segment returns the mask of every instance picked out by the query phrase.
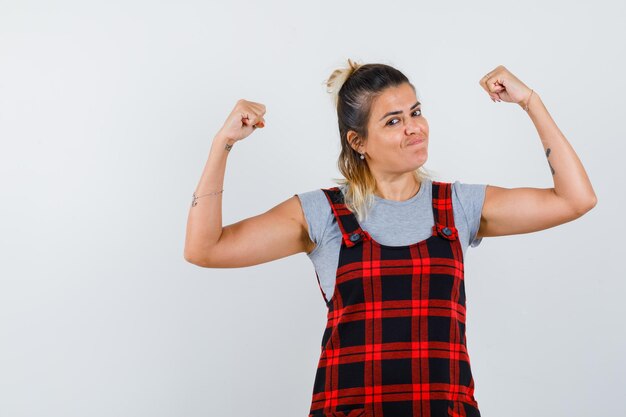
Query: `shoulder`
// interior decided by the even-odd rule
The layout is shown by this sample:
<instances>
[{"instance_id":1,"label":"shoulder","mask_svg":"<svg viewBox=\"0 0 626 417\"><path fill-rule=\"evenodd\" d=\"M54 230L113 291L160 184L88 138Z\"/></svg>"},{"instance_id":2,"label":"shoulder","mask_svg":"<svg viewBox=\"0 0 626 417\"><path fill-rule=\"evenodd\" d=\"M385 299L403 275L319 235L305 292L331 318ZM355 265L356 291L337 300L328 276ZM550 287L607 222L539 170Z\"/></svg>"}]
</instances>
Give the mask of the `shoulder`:
<instances>
[{"instance_id":1,"label":"shoulder","mask_svg":"<svg viewBox=\"0 0 626 417\"><path fill-rule=\"evenodd\" d=\"M328 225L333 220L332 209L322 187L317 189L311 190L295 194L300 200L305 222L305 226L308 231L309 237L316 245L315 249L316 251L322 241ZM323 189L334 188L332 187L326 187Z\"/></svg>"},{"instance_id":2,"label":"shoulder","mask_svg":"<svg viewBox=\"0 0 626 417\"><path fill-rule=\"evenodd\" d=\"M464 202L470 200L484 198L485 191L487 184L471 183L464 183L459 180L455 180L452 185L453 194Z\"/></svg>"},{"instance_id":3,"label":"shoulder","mask_svg":"<svg viewBox=\"0 0 626 417\"><path fill-rule=\"evenodd\" d=\"M470 233L470 243L472 247L477 246L482 239L476 239L476 235L480 225L481 214L484 201L487 184L475 183L464 183L459 180L455 180L452 184L453 204L456 202L460 205L459 212L463 214L468 225Z\"/></svg>"},{"instance_id":4,"label":"shoulder","mask_svg":"<svg viewBox=\"0 0 626 417\"><path fill-rule=\"evenodd\" d=\"M304 210L312 214L324 212L330 209L329 203L324 191L324 188L315 189L295 194L300 200Z\"/></svg>"},{"instance_id":5,"label":"shoulder","mask_svg":"<svg viewBox=\"0 0 626 417\"><path fill-rule=\"evenodd\" d=\"M459 180L455 180L452 184L452 196L454 201L459 205L458 209L462 211L467 216L468 220L474 220L477 215L480 217L480 213L485 196L485 192L487 184L473 183L464 183Z\"/></svg>"}]
</instances>

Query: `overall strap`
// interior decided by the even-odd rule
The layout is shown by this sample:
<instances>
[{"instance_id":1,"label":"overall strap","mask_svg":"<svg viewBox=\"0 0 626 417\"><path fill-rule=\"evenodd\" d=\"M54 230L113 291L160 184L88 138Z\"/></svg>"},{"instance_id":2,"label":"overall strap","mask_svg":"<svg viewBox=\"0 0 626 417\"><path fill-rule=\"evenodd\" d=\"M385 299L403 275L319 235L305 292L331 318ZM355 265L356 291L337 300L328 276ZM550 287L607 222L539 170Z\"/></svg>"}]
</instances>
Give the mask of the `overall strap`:
<instances>
[{"instance_id":1,"label":"overall strap","mask_svg":"<svg viewBox=\"0 0 626 417\"><path fill-rule=\"evenodd\" d=\"M343 194L339 187L333 187L326 189L322 189L328 200L335 218L342 234L343 244L348 247L354 246L363 240L370 238L368 232L361 228L355 215L348 208L345 203Z\"/></svg>"},{"instance_id":2,"label":"overall strap","mask_svg":"<svg viewBox=\"0 0 626 417\"><path fill-rule=\"evenodd\" d=\"M441 182L437 181L432 181L432 206L435 223L433 227L433 236L438 234L442 237L449 240L453 240L458 239L458 231L455 226L452 202L452 183Z\"/></svg>"}]
</instances>

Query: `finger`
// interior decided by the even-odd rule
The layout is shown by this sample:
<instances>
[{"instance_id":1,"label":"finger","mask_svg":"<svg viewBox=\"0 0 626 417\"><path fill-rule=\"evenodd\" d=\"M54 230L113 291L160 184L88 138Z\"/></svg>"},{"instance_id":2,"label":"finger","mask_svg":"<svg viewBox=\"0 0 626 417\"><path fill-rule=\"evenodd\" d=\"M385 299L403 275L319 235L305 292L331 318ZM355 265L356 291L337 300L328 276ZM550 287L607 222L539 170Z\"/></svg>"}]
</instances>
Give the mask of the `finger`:
<instances>
[{"instance_id":1,"label":"finger","mask_svg":"<svg viewBox=\"0 0 626 417\"><path fill-rule=\"evenodd\" d=\"M483 87L485 90L494 101L501 101L501 97L500 97L499 93L506 91L506 87L500 82L497 76L493 75L485 81Z\"/></svg>"},{"instance_id":2,"label":"finger","mask_svg":"<svg viewBox=\"0 0 626 417\"><path fill-rule=\"evenodd\" d=\"M497 93L498 91L498 79L497 77L492 75L491 77L486 80L485 85L486 88L489 93Z\"/></svg>"},{"instance_id":3,"label":"finger","mask_svg":"<svg viewBox=\"0 0 626 417\"><path fill-rule=\"evenodd\" d=\"M258 116L255 111L249 110L251 109L247 109L242 111L241 112L241 117L242 123L247 124L254 124L258 120Z\"/></svg>"},{"instance_id":4,"label":"finger","mask_svg":"<svg viewBox=\"0 0 626 417\"><path fill-rule=\"evenodd\" d=\"M479 83L483 88L486 92L490 93L494 83L499 82L498 78L501 74L501 66L499 66L494 69L486 73L481 79Z\"/></svg>"},{"instance_id":5,"label":"finger","mask_svg":"<svg viewBox=\"0 0 626 417\"><path fill-rule=\"evenodd\" d=\"M266 107L261 104L257 103L250 103L252 104L248 104L247 108L250 112L255 114L256 115L262 115L266 112L265 108Z\"/></svg>"},{"instance_id":6,"label":"finger","mask_svg":"<svg viewBox=\"0 0 626 417\"><path fill-rule=\"evenodd\" d=\"M253 119L254 117L258 117L257 118L261 116L265 113L264 109L254 105L249 104L244 108L241 111L242 113L247 115L249 119Z\"/></svg>"},{"instance_id":7,"label":"finger","mask_svg":"<svg viewBox=\"0 0 626 417\"><path fill-rule=\"evenodd\" d=\"M249 126L254 124L252 118L250 114L243 113L242 116L241 122L243 127L249 127Z\"/></svg>"},{"instance_id":8,"label":"finger","mask_svg":"<svg viewBox=\"0 0 626 417\"><path fill-rule=\"evenodd\" d=\"M260 116L256 116L251 122L253 128L260 128L264 127L264 119Z\"/></svg>"},{"instance_id":9,"label":"finger","mask_svg":"<svg viewBox=\"0 0 626 417\"><path fill-rule=\"evenodd\" d=\"M480 79L479 84L484 86L485 85L487 80L490 78L491 74L491 72L489 72L486 74Z\"/></svg>"},{"instance_id":10,"label":"finger","mask_svg":"<svg viewBox=\"0 0 626 417\"><path fill-rule=\"evenodd\" d=\"M479 82L479 83L484 90L488 93L490 93L488 86L488 83L490 79L491 74L489 73L484 76L483 76Z\"/></svg>"},{"instance_id":11,"label":"finger","mask_svg":"<svg viewBox=\"0 0 626 417\"><path fill-rule=\"evenodd\" d=\"M260 103L256 103L252 102L251 105L257 113L262 114L266 112L266 106Z\"/></svg>"},{"instance_id":12,"label":"finger","mask_svg":"<svg viewBox=\"0 0 626 417\"><path fill-rule=\"evenodd\" d=\"M257 127L261 127L261 128L265 126L265 122L263 117L255 114L253 113L247 113L242 119L242 123L247 126L252 126L253 129L256 129Z\"/></svg>"}]
</instances>

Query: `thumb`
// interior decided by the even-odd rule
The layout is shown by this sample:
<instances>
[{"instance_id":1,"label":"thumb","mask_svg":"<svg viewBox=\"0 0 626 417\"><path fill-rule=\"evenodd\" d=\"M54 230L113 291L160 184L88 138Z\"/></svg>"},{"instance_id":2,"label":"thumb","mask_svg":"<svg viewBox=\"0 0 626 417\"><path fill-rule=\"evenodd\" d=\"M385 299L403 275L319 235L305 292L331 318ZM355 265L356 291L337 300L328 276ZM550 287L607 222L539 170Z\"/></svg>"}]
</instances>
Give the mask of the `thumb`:
<instances>
[{"instance_id":1,"label":"thumb","mask_svg":"<svg viewBox=\"0 0 626 417\"><path fill-rule=\"evenodd\" d=\"M251 121L248 121L248 122L251 126L254 129L259 128L263 128L265 125L264 119L262 118L260 118L256 119L256 118Z\"/></svg>"}]
</instances>

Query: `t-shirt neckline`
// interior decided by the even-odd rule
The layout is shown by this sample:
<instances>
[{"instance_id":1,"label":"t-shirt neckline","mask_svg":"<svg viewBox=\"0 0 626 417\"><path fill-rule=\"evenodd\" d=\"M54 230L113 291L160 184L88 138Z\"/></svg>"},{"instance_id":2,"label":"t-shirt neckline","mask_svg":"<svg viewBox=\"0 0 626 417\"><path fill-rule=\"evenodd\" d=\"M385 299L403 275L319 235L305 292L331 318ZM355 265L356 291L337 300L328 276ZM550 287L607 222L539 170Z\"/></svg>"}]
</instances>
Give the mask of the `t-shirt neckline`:
<instances>
[{"instance_id":1,"label":"t-shirt neckline","mask_svg":"<svg viewBox=\"0 0 626 417\"><path fill-rule=\"evenodd\" d=\"M409 205L413 203L420 198L425 193L425 189L430 185L430 179L425 177L422 181L420 188L416 194L410 198L406 200L400 201L385 199L374 194L373 196L375 204L384 204L394 206L400 206ZM344 192L350 184L345 184L341 187Z\"/></svg>"},{"instance_id":2,"label":"t-shirt neckline","mask_svg":"<svg viewBox=\"0 0 626 417\"><path fill-rule=\"evenodd\" d=\"M399 206L407 205L411 204L421 197L420 196L424 194L424 191L427 185L428 179L423 179L420 185L418 192L413 196L406 200L400 201L385 199L376 195L373 195L374 199L377 203L381 203L390 205Z\"/></svg>"}]
</instances>

